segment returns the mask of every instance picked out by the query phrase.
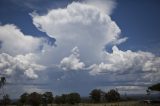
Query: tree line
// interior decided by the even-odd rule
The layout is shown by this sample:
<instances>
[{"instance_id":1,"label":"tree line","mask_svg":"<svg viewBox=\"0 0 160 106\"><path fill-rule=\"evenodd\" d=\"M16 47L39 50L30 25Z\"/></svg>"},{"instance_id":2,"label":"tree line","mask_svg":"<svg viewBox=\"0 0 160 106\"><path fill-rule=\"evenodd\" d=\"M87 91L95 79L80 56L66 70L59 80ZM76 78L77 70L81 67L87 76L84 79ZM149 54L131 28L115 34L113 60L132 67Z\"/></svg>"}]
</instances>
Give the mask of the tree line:
<instances>
[{"instance_id":1,"label":"tree line","mask_svg":"<svg viewBox=\"0 0 160 106\"><path fill-rule=\"evenodd\" d=\"M20 96L18 100L15 104L18 106L24 106L28 105L35 106L40 106L38 105L42 104L42 106L47 106L47 104L51 104L51 106L52 106L53 102L55 104L77 104L81 102L82 100L82 99L79 93L74 92L66 94L64 94L57 96L53 97L55 96L51 93L53 92L46 92L42 94L35 92L31 92L33 93L24 93ZM90 101L88 101L92 103L109 102L113 102L113 101L115 102L120 100L120 95L117 90L115 90L113 89L105 93L105 92L99 89L95 89L91 91L89 95ZM6 106L10 104L11 104L11 100L9 96L10 95L4 95L2 100L1 100L0 104Z\"/></svg>"},{"instance_id":2,"label":"tree line","mask_svg":"<svg viewBox=\"0 0 160 106\"><path fill-rule=\"evenodd\" d=\"M28 105L35 106L40 106L38 105L42 104L42 106L47 106L47 104L51 104L51 106L52 106L53 102L55 104L77 104L83 101L79 93L75 92L70 93L66 94L64 94L57 96L55 96L51 93L53 92L46 92L42 94L35 92L31 92L33 93L24 93L20 96L18 100L15 104L18 106L24 106ZM107 92L105 92L99 89L93 89L89 94L89 103L93 103L110 102L116 102L121 100L120 95L117 89L112 89ZM10 104L12 102L9 96L10 95L5 94L3 88L6 82L6 81L5 77L1 77L0 80L0 88L2 91L2 100L0 100L0 106L6 106ZM154 91L160 91L160 83L153 85L149 87L148 86L147 92Z\"/></svg>"}]
</instances>

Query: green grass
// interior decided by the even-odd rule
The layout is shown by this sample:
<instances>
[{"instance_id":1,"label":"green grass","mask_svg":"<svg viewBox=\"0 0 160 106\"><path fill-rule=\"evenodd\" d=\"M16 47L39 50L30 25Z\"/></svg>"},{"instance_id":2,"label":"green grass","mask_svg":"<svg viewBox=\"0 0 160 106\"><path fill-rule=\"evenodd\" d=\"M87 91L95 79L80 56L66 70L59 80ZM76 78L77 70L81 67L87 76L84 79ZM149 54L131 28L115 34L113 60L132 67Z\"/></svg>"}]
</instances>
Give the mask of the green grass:
<instances>
[{"instance_id":1,"label":"green grass","mask_svg":"<svg viewBox=\"0 0 160 106\"><path fill-rule=\"evenodd\" d=\"M52 106L160 106L160 104L146 104L135 101L129 101L131 102L126 102L112 103L104 103L94 104L88 103L90 104L82 103L75 105L69 105L65 104L61 105L56 105L56 104Z\"/></svg>"},{"instance_id":2,"label":"green grass","mask_svg":"<svg viewBox=\"0 0 160 106\"><path fill-rule=\"evenodd\" d=\"M89 104L85 103L82 103L74 105L64 104L58 104L60 105L56 104L52 104L52 105L53 106L160 106L160 104L146 104L135 101L129 101L131 102L126 102L112 103L101 103L97 104L87 103ZM15 105L8 105L11 106L17 106ZM51 105L47 105L50 106L51 106ZM28 104L27 106L29 106Z\"/></svg>"}]
</instances>

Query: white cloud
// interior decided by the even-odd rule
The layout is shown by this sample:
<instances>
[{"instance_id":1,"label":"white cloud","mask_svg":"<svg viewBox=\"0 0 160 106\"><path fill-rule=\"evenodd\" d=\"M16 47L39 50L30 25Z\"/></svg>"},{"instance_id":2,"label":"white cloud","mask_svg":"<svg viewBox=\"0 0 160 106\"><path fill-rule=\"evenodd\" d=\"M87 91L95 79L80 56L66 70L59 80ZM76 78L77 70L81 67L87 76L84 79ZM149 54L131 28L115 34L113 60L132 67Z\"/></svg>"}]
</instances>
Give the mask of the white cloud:
<instances>
[{"instance_id":1,"label":"white cloud","mask_svg":"<svg viewBox=\"0 0 160 106\"><path fill-rule=\"evenodd\" d=\"M0 54L0 68L1 72L0 74L5 75L16 78L17 79L21 79L21 80L25 78L34 79L38 78L38 74L37 73L36 75L37 71L44 70L45 68L44 66L40 65L35 62L36 55L29 53L31 54L22 55L18 55L14 57L11 56L5 53L1 53L3 54Z\"/></svg>"},{"instance_id":2,"label":"white cloud","mask_svg":"<svg viewBox=\"0 0 160 106\"><path fill-rule=\"evenodd\" d=\"M54 59L60 61L62 57L69 55L70 50L74 47L76 46L79 48L81 56L81 60L85 62L87 62L87 64L96 63L101 61L101 55L105 45L114 43L119 42L121 30L120 29L117 25L111 18L108 13L104 13L99 9L101 8L85 3L74 2L70 4L65 8L61 9L63 8L48 10L50 11L46 14L41 16L36 13L32 13L33 20L33 24L40 30L47 33L50 37L56 38L56 42L57 46L53 51L51 55L55 54L53 55L58 58Z\"/></svg>"},{"instance_id":3,"label":"white cloud","mask_svg":"<svg viewBox=\"0 0 160 106\"><path fill-rule=\"evenodd\" d=\"M124 42L128 39L127 37L121 38L121 31L117 24L112 20L110 16L111 12L115 6L114 1L109 1L114 3L108 3L109 6L105 8L100 8L94 4L98 1L86 1L82 3L76 2L69 4L66 8L62 8L49 10L47 14L41 15L36 14L38 13L32 13L33 20L33 24L40 30L47 33L51 37L56 38L56 42L57 46L51 52L43 56L49 59L52 57L53 63L57 64L57 61L61 61L61 66L65 70L73 70L82 69L76 66L79 62L91 67L85 69L91 69L90 74L95 75L102 73L115 73L119 74L126 73L134 73L138 72L147 73L149 74L142 74L145 75L140 77L142 78L147 77L151 79L151 75L152 77L155 71L156 74L160 68L158 64L160 63L159 57L158 57L153 54L149 52L137 51L139 52L134 52L130 50L124 51L119 50L116 46L113 47L113 53L104 52L104 48L106 45L118 45ZM70 50L76 45L81 52L77 53L81 55L81 57L72 54L68 57L65 57L70 54ZM104 1L99 1L105 6ZM80 64L81 68L84 65ZM70 61L74 59L76 61ZM83 61L84 62L80 62L80 60ZM106 8L111 8L109 9Z\"/></svg>"},{"instance_id":4,"label":"white cloud","mask_svg":"<svg viewBox=\"0 0 160 106\"><path fill-rule=\"evenodd\" d=\"M73 53L68 57L63 58L60 63L60 67L64 70L70 71L73 70L80 70L84 68L85 66L86 65L82 62L80 62L79 55L79 51L78 47L74 47L71 52Z\"/></svg>"},{"instance_id":5,"label":"white cloud","mask_svg":"<svg viewBox=\"0 0 160 106\"><path fill-rule=\"evenodd\" d=\"M110 13L111 15L113 10L116 6L116 4L115 0L85 0L85 4L86 3L93 6L97 7L103 12L110 15Z\"/></svg>"},{"instance_id":6,"label":"white cloud","mask_svg":"<svg viewBox=\"0 0 160 106\"><path fill-rule=\"evenodd\" d=\"M21 30L14 25L12 24L7 24L5 25L1 25L0 28L0 40L1 44L0 51L2 53L7 53L11 55L26 54L26 53L35 52L39 50L44 44L44 39L40 38L33 37L29 35L25 35L20 31Z\"/></svg>"},{"instance_id":7,"label":"white cloud","mask_svg":"<svg viewBox=\"0 0 160 106\"><path fill-rule=\"evenodd\" d=\"M62 86L61 89L69 88L74 89L74 85L67 88L66 86L73 82L86 83L88 84L86 88L88 87L106 84L105 80L110 81L114 81L117 83L123 83L121 81L129 81L136 82L140 81L141 83L147 79L154 81L158 81L160 73L159 71L160 58L151 53L142 51L134 52L129 50L127 51L120 51L117 47L113 47L113 53L108 53L107 51L104 55L104 47L107 45L118 45L126 41L127 37L122 38L120 34L121 34L121 30L115 22L111 18L112 11L115 7L116 3L111 0L87 0L81 3L79 2L74 2L70 4L65 8L53 9L48 11L48 13L43 15L39 15L35 13L31 14L32 16L34 25L40 30L47 33L51 37L56 39L56 43L57 47L51 47L45 44L44 38L39 38L28 35L23 34L20 29L15 26L10 24L6 25L0 25L0 32L0 73L4 74L11 77L7 81L13 82L15 78L16 82L18 78L21 83L26 82L26 78L32 79L36 79L35 82L42 83L54 82L56 84L52 84L46 86L50 89L54 86ZM23 89L23 91L38 91L42 92L43 90L35 85L35 89L31 89L24 87L28 89ZM80 70L86 70L90 69L90 75L96 75L102 73L108 73L101 76L90 76L87 71L77 71ZM47 69L40 74L40 70L44 70L47 66ZM125 87L127 89L134 89L134 87ZM41 53L39 50L43 46L44 48ZM33 82L33 80L27 80L28 83ZM76 74L70 74L74 71L76 71ZM58 71L62 69L66 71ZM130 75L122 75L128 73ZM139 72L144 74L137 74ZM42 78L38 76L43 75ZM83 77L85 78L79 81ZM119 87L122 89L124 87ZM90 66L89 68L85 67ZM52 67L48 67L52 65ZM56 79L60 81L54 80Z\"/></svg>"},{"instance_id":8,"label":"white cloud","mask_svg":"<svg viewBox=\"0 0 160 106\"><path fill-rule=\"evenodd\" d=\"M131 85L133 86L116 86L116 87L121 94L125 94L127 97L127 94L146 94L146 91L147 87L145 86L137 86Z\"/></svg>"},{"instance_id":9,"label":"white cloud","mask_svg":"<svg viewBox=\"0 0 160 106\"><path fill-rule=\"evenodd\" d=\"M104 55L105 55L104 62L103 62L99 64L95 64L90 66L91 71L90 72L91 75L95 75L105 73L115 73L119 74L138 73L145 73L140 77L143 78L147 78L151 79L151 77L153 80L155 79L159 76L160 72L160 57L158 57L153 54L149 52L137 51L139 52L134 52L130 50L124 51L119 50L115 45L112 49L113 49L113 52L111 53L106 52ZM153 75L155 75L153 79L152 76L153 77Z\"/></svg>"},{"instance_id":10,"label":"white cloud","mask_svg":"<svg viewBox=\"0 0 160 106\"><path fill-rule=\"evenodd\" d=\"M141 86L117 86L116 88L121 91L126 91L131 90L135 91L133 90L144 90L144 88L147 89L145 87Z\"/></svg>"},{"instance_id":11,"label":"white cloud","mask_svg":"<svg viewBox=\"0 0 160 106\"><path fill-rule=\"evenodd\" d=\"M113 44L118 45L122 43L127 41L128 37L123 37L125 38L121 38L116 41L113 41Z\"/></svg>"}]
</instances>

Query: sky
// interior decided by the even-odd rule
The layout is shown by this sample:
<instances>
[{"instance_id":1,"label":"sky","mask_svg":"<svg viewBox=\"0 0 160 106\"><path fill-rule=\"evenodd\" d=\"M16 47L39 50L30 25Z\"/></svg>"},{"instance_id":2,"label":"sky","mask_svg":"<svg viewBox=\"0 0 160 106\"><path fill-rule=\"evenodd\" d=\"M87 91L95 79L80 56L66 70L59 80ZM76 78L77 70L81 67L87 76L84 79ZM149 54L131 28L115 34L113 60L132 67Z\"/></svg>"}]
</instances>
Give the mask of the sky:
<instances>
[{"instance_id":1,"label":"sky","mask_svg":"<svg viewBox=\"0 0 160 106\"><path fill-rule=\"evenodd\" d=\"M160 20L160 0L80 0L33 0L1 0L0 3L0 75L7 78L6 91L12 98L16 98L24 92L37 92L42 93L50 90L55 95L59 95L63 93L78 92L83 96L88 96L90 91L95 88L107 91L111 89L117 89L122 94L145 94L147 87L160 81L160 35Z\"/></svg>"}]
</instances>

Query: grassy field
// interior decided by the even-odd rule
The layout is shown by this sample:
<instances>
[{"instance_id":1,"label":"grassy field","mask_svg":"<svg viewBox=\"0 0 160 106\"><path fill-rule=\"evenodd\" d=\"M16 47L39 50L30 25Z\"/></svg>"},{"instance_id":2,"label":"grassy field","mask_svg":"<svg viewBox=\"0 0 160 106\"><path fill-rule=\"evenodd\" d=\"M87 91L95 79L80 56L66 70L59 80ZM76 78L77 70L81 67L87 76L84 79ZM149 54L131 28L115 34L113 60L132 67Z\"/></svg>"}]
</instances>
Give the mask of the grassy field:
<instances>
[{"instance_id":1,"label":"grassy field","mask_svg":"<svg viewBox=\"0 0 160 106\"><path fill-rule=\"evenodd\" d=\"M146 104L138 102L133 101L131 102L126 102L112 103L107 103L93 104L86 104L80 103L82 104L72 105L73 106L160 106L160 104ZM72 106L70 105L66 105L68 104L62 105L58 105L54 104L53 106ZM50 106L52 105L47 105Z\"/></svg>"},{"instance_id":2,"label":"grassy field","mask_svg":"<svg viewBox=\"0 0 160 106\"><path fill-rule=\"evenodd\" d=\"M99 104L81 104L77 106L160 106L160 104L146 104L138 102L134 102L136 101L132 102L126 102L112 103L107 103L101 104L103 103Z\"/></svg>"},{"instance_id":3,"label":"grassy field","mask_svg":"<svg viewBox=\"0 0 160 106\"><path fill-rule=\"evenodd\" d=\"M82 103L74 105L64 104L58 104L60 105L56 104L52 104L52 105L53 106L160 106L160 104L146 104L135 101L129 101L131 102L126 102L112 103L105 103L93 104L89 103L91 104ZM15 105L8 105L11 106L17 106ZM25 105L28 106L30 105ZM51 106L51 105L47 105L50 106Z\"/></svg>"},{"instance_id":4,"label":"grassy field","mask_svg":"<svg viewBox=\"0 0 160 106\"><path fill-rule=\"evenodd\" d=\"M133 101L131 102L126 102L112 103L107 103L93 104L80 104L74 106L160 106L160 104L146 104L138 102ZM71 106L69 105L60 105L63 106ZM55 106L56 106L56 105L55 104Z\"/></svg>"}]
</instances>

